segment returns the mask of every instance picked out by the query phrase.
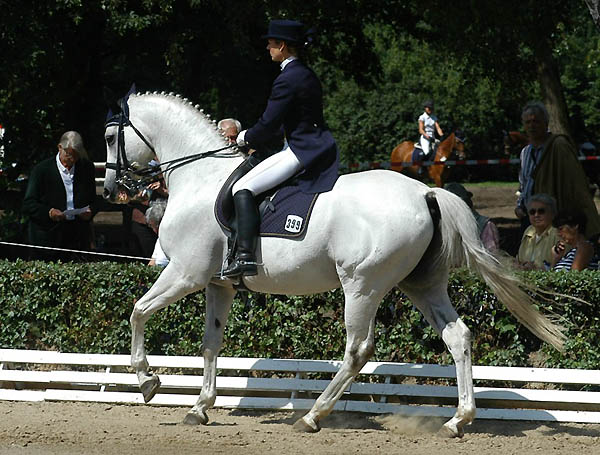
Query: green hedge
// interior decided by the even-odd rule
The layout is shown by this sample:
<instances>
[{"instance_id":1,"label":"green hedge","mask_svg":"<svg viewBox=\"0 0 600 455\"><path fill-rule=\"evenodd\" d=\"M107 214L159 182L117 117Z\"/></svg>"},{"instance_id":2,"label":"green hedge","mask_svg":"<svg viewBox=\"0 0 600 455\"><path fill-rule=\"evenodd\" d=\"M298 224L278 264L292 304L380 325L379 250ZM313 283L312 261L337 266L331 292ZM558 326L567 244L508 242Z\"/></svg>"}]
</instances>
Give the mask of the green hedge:
<instances>
[{"instance_id":1,"label":"green hedge","mask_svg":"<svg viewBox=\"0 0 600 455\"><path fill-rule=\"evenodd\" d=\"M160 273L160 269L138 264L119 264L104 262L81 264L58 264L19 261L0 261L0 348L51 349L66 352L129 353L130 335L129 318L133 304L148 288ZM540 366L600 369L597 305L600 301L600 272L551 273L527 272L522 275L530 283L584 299L593 304L568 301L555 296L543 306L562 315L569 328L566 354L562 354L541 343L514 319L477 276L461 269L451 273L449 292L458 312L473 334L473 363L483 365L524 366L534 364ZM309 297L288 297L276 295L239 294L234 303L227 326L222 356L286 358L341 359L344 352L343 295L337 290ZM375 360L450 364L452 360L442 341L398 289L394 289L386 297L377 314ZM200 355L205 313L204 296L198 292L156 313L149 321L146 332L148 352L154 354Z\"/></svg>"}]
</instances>

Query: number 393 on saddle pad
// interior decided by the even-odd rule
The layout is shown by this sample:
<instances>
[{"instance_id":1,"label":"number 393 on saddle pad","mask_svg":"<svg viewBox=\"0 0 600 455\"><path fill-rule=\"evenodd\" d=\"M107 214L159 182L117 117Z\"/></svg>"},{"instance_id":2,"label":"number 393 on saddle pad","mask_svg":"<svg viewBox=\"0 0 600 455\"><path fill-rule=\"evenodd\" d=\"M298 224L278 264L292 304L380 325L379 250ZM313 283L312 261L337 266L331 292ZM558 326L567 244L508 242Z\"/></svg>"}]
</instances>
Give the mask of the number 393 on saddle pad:
<instances>
[{"instance_id":1,"label":"number 393 on saddle pad","mask_svg":"<svg viewBox=\"0 0 600 455\"><path fill-rule=\"evenodd\" d=\"M260 226L260 236L265 237L298 238L302 237L306 230L311 213L317 198L319 194L308 194L301 192L298 186L294 185L292 180L282 185L257 197L257 202L261 219ZM237 168L227 180L221 189L215 203L214 214L220 226L228 236L233 236L235 229L235 216L231 191L233 184L251 169L256 163L250 157Z\"/></svg>"}]
</instances>

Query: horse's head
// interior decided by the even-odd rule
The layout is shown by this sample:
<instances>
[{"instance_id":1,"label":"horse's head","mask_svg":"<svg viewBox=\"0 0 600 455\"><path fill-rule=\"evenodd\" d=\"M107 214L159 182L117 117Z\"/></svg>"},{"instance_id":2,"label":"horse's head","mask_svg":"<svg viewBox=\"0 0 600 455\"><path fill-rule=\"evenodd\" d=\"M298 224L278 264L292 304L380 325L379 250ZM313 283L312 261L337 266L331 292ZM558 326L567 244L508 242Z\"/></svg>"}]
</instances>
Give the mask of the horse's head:
<instances>
[{"instance_id":1,"label":"horse's head","mask_svg":"<svg viewBox=\"0 0 600 455\"><path fill-rule=\"evenodd\" d=\"M464 135L461 130L456 130L440 142L436 156L436 160L443 161L448 160L455 152L458 160L464 160L466 157L464 142Z\"/></svg>"},{"instance_id":2,"label":"horse's head","mask_svg":"<svg viewBox=\"0 0 600 455\"><path fill-rule=\"evenodd\" d=\"M105 128L105 140L107 152L107 160L103 196L111 202L124 203L140 198L144 185L142 176L147 174L152 170L148 165L155 157L155 152L151 142L151 138L141 120L137 119L135 127L129 115L128 96L121 101L116 112L110 111Z\"/></svg>"},{"instance_id":3,"label":"horse's head","mask_svg":"<svg viewBox=\"0 0 600 455\"><path fill-rule=\"evenodd\" d=\"M464 146L465 137L462 131L457 129L454 133L454 140L453 149L457 154L459 160L463 160L466 159L465 144Z\"/></svg>"}]
</instances>

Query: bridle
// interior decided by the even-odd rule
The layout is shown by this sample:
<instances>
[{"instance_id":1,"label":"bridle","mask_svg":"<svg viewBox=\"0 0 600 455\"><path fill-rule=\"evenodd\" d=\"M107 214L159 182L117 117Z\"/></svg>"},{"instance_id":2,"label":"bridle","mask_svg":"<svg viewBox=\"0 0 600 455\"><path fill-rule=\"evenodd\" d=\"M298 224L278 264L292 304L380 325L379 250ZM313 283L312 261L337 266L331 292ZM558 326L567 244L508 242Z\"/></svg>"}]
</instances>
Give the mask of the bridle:
<instances>
[{"instance_id":1,"label":"bridle","mask_svg":"<svg viewBox=\"0 0 600 455\"><path fill-rule=\"evenodd\" d=\"M115 184L126 191L131 198L136 195L150 184L161 179L162 175L186 164L231 148L238 147L235 143L224 147L159 163L153 159L146 167L136 166L127 159L125 148L124 127L131 127L136 134L152 152L156 156L155 149L139 130L134 126L129 117L127 99L120 100L119 113L114 115L110 111L108 119L105 124L105 129L111 126L118 125L116 162L106 162L106 169L116 170Z\"/></svg>"}]
</instances>

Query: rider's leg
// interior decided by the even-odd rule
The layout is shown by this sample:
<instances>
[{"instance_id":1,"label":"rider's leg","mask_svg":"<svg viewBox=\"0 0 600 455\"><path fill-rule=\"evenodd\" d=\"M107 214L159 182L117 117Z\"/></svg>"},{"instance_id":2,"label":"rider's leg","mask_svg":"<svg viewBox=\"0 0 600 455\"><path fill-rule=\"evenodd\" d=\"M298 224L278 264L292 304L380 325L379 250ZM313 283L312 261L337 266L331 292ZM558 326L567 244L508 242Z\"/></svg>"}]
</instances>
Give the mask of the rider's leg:
<instances>
[{"instance_id":1,"label":"rider's leg","mask_svg":"<svg viewBox=\"0 0 600 455\"><path fill-rule=\"evenodd\" d=\"M302 165L289 146L286 146L283 150L267 158L259 163L250 171L235 183L232 190L233 194L243 189L249 190L255 196L264 192L276 186L286 180L292 177L302 170Z\"/></svg>"},{"instance_id":2,"label":"rider's leg","mask_svg":"<svg viewBox=\"0 0 600 455\"><path fill-rule=\"evenodd\" d=\"M423 156L424 160L426 160L429 154L430 150L430 141L422 135L421 134L420 140L420 144L423 151ZM418 169L418 175L422 177L423 177L426 172L426 170L424 166L420 165Z\"/></svg>"},{"instance_id":3,"label":"rider's leg","mask_svg":"<svg viewBox=\"0 0 600 455\"><path fill-rule=\"evenodd\" d=\"M288 146L280 152L262 161L236 183L233 187L234 207L236 212L238 228L237 237L238 248L236 254L235 260L223 271L222 276L231 277L240 275L249 276L257 274L255 251L259 227L259 217L257 208L254 200L254 196L274 187L297 174L302 169L302 165Z\"/></svg>"},{"instance_id":4,"label":"rider's leg","mask_svg":"<svg viewBox=\"0 0 600 455\"><path fill-rule=\"evenodd\" d=\"M430 151L430 141L422 135L421 134L420 140L420 144L423 151L424 156L427 157Z\"/></svg>"},{"instance_id":5,"label":"rider's leg","mask_svg":"<svg viewBox=\"0 0 600 455\"><path fill-rule=\"evenodd\" d=\"M257 266L255 252L258 234L259 222L260 221L257 207L252 192L246 189L243 189L236 192L233 197L234 201L234 207L237 217L237 249L234 261L223 271L222 275L226 277L238 276L241 274L245 276L252 276L257 274Z\"/></svg>"}]
</instances>

